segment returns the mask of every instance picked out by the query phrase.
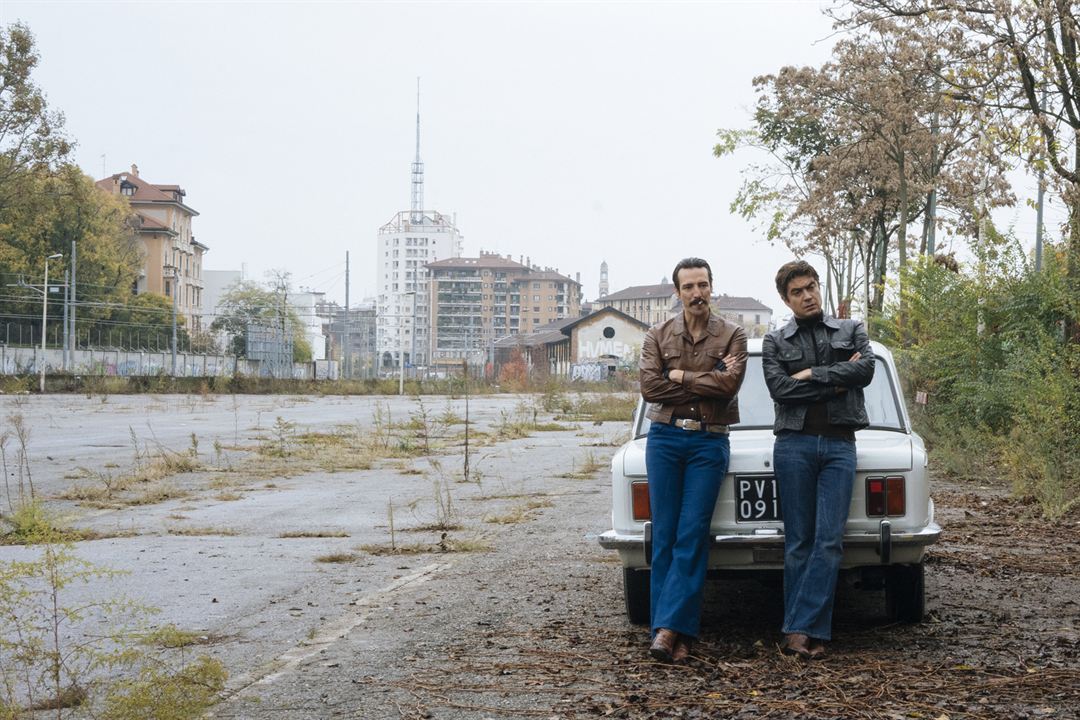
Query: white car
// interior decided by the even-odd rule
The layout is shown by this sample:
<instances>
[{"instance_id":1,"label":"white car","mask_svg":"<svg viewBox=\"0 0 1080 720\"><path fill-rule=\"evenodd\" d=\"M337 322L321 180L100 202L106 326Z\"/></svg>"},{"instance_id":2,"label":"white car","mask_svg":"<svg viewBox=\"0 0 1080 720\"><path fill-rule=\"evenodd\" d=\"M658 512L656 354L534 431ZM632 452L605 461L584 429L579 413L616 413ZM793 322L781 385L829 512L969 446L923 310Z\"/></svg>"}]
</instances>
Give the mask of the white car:
<instances>
[{"instance_id":1,"label":"white car","mask_svg":"<svg viewBox=\"0 0 1080 720\"><path fill-rule=\"evenodd\" d=\"M924 614L924 555L927 546L938 540L941 530L934 520L934 505L929 492L926 449L922 439L912 431L890 351L874 341L877 364L873 381L864 391L870 426L856 433L857 471L844 538L843 572L856 572L863 588L885 589L888 615L900 622L920 622ZM738 397L741 422L730 427L731 458L711 520L710 570L759 571L782 571L784 538L781 507L772 465L774 411L761 368L761 339L749 340L746 375ZM612 461L612 528L598 536L602 547L619 551L623 568L626 611L631 623L648 624L651 544L651 528L645 450L650 421L645 416L646 403L641 399L633 416L632 439L619 448Z\"/></svg>"}]
</instances>

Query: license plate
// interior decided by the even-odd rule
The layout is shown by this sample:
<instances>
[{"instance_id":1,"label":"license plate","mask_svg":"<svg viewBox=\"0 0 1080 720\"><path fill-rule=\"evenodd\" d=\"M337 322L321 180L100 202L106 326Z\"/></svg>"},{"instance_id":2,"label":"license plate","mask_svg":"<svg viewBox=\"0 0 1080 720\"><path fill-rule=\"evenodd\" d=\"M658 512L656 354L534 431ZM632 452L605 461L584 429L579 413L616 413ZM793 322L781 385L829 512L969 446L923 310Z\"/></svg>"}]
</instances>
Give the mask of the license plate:
<instances>
[{"instance_id":1,"label":"license plate","mask_svg":"<svg viewBox=\"0 0 1080 720\"><path fill-rule=\"evenodd\" d=\"M778 521L782 519L779 494L776 479L772 476L735 476L736 521L742 522Z\"/></svg>"}]
</instances>

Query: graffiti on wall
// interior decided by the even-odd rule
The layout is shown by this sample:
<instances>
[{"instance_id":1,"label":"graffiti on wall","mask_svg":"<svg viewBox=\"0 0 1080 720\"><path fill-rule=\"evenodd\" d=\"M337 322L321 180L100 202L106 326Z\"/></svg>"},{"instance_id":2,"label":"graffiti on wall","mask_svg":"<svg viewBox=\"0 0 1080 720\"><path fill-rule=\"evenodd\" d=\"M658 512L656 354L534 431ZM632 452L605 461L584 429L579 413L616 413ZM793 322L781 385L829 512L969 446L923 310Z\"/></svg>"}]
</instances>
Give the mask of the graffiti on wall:
<instances>
[{"instance_id":1,"label":"graffiti on wall","mask_svg":"<svg viewBox=\"0 0 1080 720\"><path fill-rule=\"evenodd\" d=\"M606 363L577 363L570 366L570 377L571 381L601 382L607 379L609 371Z\"/></svg>"}]
</instances>

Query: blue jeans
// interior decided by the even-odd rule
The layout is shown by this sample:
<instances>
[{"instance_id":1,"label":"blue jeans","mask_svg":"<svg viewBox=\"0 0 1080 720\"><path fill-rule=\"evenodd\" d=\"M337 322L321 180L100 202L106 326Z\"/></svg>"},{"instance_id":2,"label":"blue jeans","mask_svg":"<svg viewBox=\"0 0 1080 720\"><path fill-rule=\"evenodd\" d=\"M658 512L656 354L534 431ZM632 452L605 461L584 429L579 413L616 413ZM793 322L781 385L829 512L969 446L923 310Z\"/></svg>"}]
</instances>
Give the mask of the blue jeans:
<instances>
[{"instance_id":1,"label":"blue jeans","mask_svg":"<svg viewBox=\"0 0 1080 720\"><path fill-rule=\"evenodd\" d=\"M856 466L856 446L852 441L782 431L775 440L773 458L783 514L785 541L784 572L784 608L783 633L801 633L820 640L831 640L831 624L836 585L843 552L842 540L852 495Z\"/></svg>"},{"instance_id":2,"label":"blue jeans","mask_svg":"<svg viewBox=\"0 0 1080 720\"><path fill-rule=\"evenodd\" d=\"M664 627L694 638L698 636L702 601L710 544L710 525L720 486L728 467L730 448L727 435L700 431L688 431L658 422L651 425L646 448L646 460L653 531L650 602L652 632Z\"/></svg>"}]
</instances>

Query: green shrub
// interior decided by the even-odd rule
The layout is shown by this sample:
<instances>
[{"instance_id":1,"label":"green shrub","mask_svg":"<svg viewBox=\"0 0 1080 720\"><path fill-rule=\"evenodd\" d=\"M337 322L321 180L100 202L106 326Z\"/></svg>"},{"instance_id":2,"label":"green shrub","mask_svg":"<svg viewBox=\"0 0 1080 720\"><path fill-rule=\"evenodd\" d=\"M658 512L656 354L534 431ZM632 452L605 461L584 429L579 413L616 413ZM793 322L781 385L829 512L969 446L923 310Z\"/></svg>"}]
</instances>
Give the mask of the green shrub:
<instances>
[{"instance_id":1,"label":"green shrub","mask_svg":"<svg viewBox=\"0 0 1080 720\"><path fill-rule=\"evenodd\" d=\"M893 347L909 399L920 391L928 394L926 406L912 405L916 429L926 438L937 468L956 476L984 478L988 474L1006 472L1016 493L1036 499L1046 516L1057 517L1080 502L1080 347L1065 338L1065 326L1080 315L1080 300L1065 275L1063 249L1048 246L1046 268L1035 274L1014 239L991 235L977 253L973 269L956 273L925 258L912 264L902 277L901 301L889 307L873 327L878 336Z\"/></svg>"}]
</instances>

